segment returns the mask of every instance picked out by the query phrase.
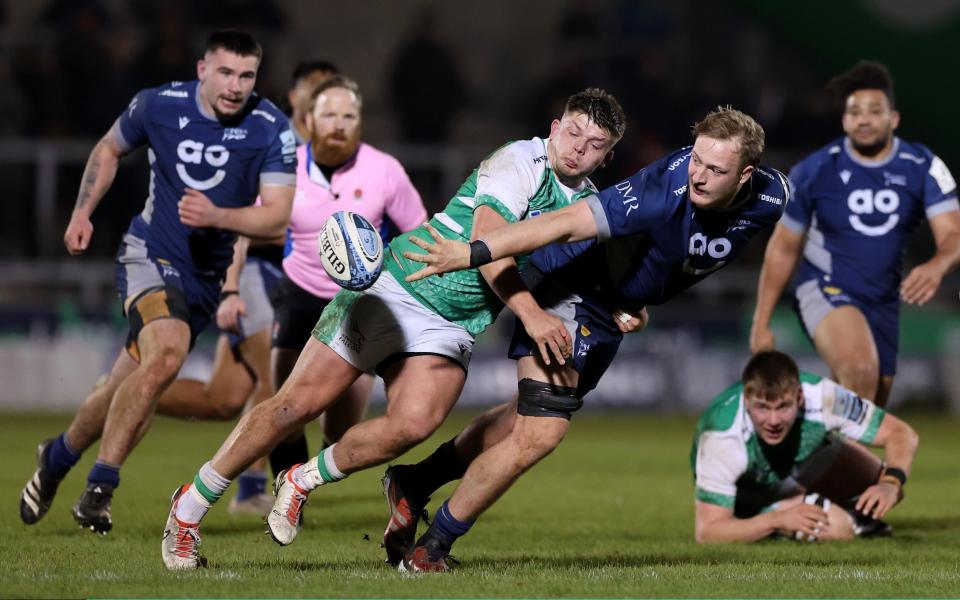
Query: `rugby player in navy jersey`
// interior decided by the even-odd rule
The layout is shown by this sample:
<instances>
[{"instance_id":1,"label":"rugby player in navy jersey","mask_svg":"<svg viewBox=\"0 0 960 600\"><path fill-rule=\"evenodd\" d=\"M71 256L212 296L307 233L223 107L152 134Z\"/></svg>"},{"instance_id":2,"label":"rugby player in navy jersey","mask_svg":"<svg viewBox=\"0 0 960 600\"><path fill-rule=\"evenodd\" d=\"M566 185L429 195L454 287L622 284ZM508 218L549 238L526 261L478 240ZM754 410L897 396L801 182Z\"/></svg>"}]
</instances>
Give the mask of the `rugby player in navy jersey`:
<instances>
[{"instance_id":1,"label":"rugby player in navy jersey","mask_svg":"<svg viewBox=\"0 0 960 600\"><path fill-rule=\"evenodd\" d=\"M82 404L66 433L40 444L38 468L21 493L20 514L24 523L36 523L49 509L59 483L88 447L102 437L98 458L89 475L86 488L72 512L79 525L103 535L112 528L111 499L119 483L119 468L149 427L158 397L176 376L194 340L214 315L237 234L253 238L273 238L283 234L289 218L295 186L295 140L284 113L253 92L262 50L248 33L221 30L208 37L204 56L197 63L197 81L171 83L139 92L91 153L84 172L76 205L64 237L67 250L75 256L87 250L93 231L90 216L113 182L121 157L140 145L148 145L151 174L145 209L132 220L117 255L116 276L119 294L130 325L129 341L116 360L106 382L96 387ZM259 192L261 204L253 205Z\"/></svg>"},{"instance_id":2,"label":"rugby player in navy jersey","mask_svg":"<svg viewBox=\"0 0 960 600\"><path fill-rule=\"evenodd\" d=\"M469 245L445 239L435 229L430 232L436 243L409 238L429 254L404 253L407 258L427 263L425 268L407 277L412 280L483 264L507 256L523 254L555 242L577 242L547 246L533 254L523 274L542 306L563 320L573 341L573 357L563 365L544 361L522 329L516 329L509 354L518 360L518 395L515 401L492 409L418 465L390 467L384 477L384 487L392 513L383 541L390 561L407 571L447 571L453 542L528 469L558 446L568 429L572 414L582 406L583 396L595 387L615 356L623 334L646 324L645 306L661 304L731 262L758 233L778 221L788 200L787 180L780 172L758 165L764 146L763 128L746 114L729 108L719 108L694 126L695 144L677 151L600 193L562 209L496 230ZM443 483L463 477L453 496L436 511L431 527L414 545L417 521L431 493Z\"/></svg>"},{"instance_id":3,"label":"rugby player in navy jersey","mask_svg":"<svg viewBox=\"0 0 960 600\"><path fill-rule=\"evenodd\" d=\"M789 173L795 198L769 240L760 277L750 342L752 351L774 348L775 340L769 325L771 315L793 272L793 306L817 351L841 385L884 407L896 372L900 300L922 306L934 296L945 274L960 263L960 213L956 184L947 166L926 147L894 136L901 117L895 108L892 78L884 65L864 61L832 80L828 86L843 103L842 125L845 134L803 160ZM936 253L930 260L916 267L901 281L901 260L910 235L925 217L936 241Z\"/></svg>"}]
</instances>

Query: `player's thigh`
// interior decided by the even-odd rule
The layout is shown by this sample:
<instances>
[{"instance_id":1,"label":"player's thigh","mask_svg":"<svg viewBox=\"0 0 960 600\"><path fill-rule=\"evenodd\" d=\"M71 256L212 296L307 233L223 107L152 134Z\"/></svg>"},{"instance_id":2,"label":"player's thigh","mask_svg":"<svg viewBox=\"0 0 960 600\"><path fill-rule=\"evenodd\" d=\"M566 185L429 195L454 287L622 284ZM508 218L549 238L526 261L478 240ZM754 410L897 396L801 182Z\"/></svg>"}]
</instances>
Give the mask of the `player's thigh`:
<instances>
[{"instance_id":1,"label":"player's thigh","mask_svg":"<svg viewBox=\"0 0 960 600\"><path fill-rule=\"evenodd\" d=\"M427 428L438 426L453 407L460 395L466 378L466 373L462 367L448 357L430 354L409 356L392 362L383 374L387 397L386 417L404 423L422 424Z\"/></svg>"},{"instance_id":2,"label":"player's thigh","mask_svg":"<svg viewBox=\"0 0 960 600\"><path fill-rule=\"evenodd\" d=\"M879 361L877 349L871 329L865 316L859 308L851 304L847 304L831 309L819 322L813 332L813 340L818 352L824 360L835 372L840 373L854 365L863 367L868 366L879 374Z\"/></svg>"},{"instance_id":3,"label":"player's thigh","mask_svg":"<svg viewBox=\"0 0 960 600\"><path fill-rule=\"evenodd\" d=\"M544 364L541 356L537 355L524 356L517 359L517 368L518 380L530 379L558 386L576 388L580 376L571 364L561 365L553 363L549 365Z\"/></svg>"},{"instance_id":4,"label":"player's thigh","mask_svg":"<svg viewBox=\"0 0 960 600\"><path fill-rule=\"evenodd\" d=\"M333 404L363 372L349 363L323 343L311 337L300 354L289 376L276 395L286 398L299 398L321 411Z\"/></svg>"},{"instance_id":5,"label":"player's thigh","mask_svg":"<svg viewBox=\"0 0 960 600\"><path fill-rule=\"evenodd\" d=\"M151 321L142 328L137 338L137 343L141 358L141 364L156 369L158 373L173 377L180 369L191 345L191 332L189 324L177 318L165 318Z\"/></svg>"}]
</instances>

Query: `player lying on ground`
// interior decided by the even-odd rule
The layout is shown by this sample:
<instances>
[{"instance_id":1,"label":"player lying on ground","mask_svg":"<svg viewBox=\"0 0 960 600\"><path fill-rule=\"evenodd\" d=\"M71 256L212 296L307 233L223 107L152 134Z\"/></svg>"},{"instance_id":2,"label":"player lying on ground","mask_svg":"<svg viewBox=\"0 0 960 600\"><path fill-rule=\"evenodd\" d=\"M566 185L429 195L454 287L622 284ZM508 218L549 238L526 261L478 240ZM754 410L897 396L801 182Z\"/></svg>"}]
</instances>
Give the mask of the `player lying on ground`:
<instances>
[{"instance_id":1,"label":"player lying on ground","mask_svg":"<svg viewBox=\"0 0 960 600\"><path fill-rule=\"evenodd\" d=\"M884 407L895 377L898 348L900 300L922 306L934 296L945 274L960 265L960 208L955 181L945 163L924 146L893 136L900 119L895 107L892 78L886 68L878 63L862 62L833 80L830 85L843 105L842 125L845 135L799 162L790 173L795 198L768 243L759 282L750 344L753 352L774 347L775 341L769 326L772 313L794 270L793 306L807 335L840 384ZM930 260L913 268L901 283L902 258L913 231L925 217L936 241L936 253Z\"/></svg>"},{"instance_id":2,"label":"player lying on ground","mask_svg":"<svg viewBox=\"0 0 960 600\"><path fill-rule=\"evenodd\" d=\"M411 284L402 278L414 268L395 247L400 237L385 249L385 270L373 286L364 292L341 291L324 311L291 374L275 396L246 414L210 462L203 465L192 482L176 491L165 529L161 557L170 569L194 569L203 563L198 551L200 521L236 475L290 433L323 412L363 373L376 368L383 375L388 403L386 414L354 425L341 439L305 464L281 474L276 481L277 502L267 521L271 534L280 544L291 544L299 529L302 507L311 489L343 479L350 473L387 462L425 439L440 425L460 395L475 336L491 324L505 303L522 321L533 342L560 361L570 353L570 342L562 321L542 310L524 285L512 258L445 278ZM460 239L484 235L511 222L556 209L597 192L586 178L608 159L625 126L622 110L610 94L593 88L569 97L563 117L552 122L550 138L513 142L492 153L465 182L443 212L434 216L432 226ZM426 239L429 234L421 228L414 233Z\"/></svg>"},{"instance_id":3,"label":"player lying on ground","mask_svg":"<svg viewBox=\"0 0 960 600\"><path fill-rule=\"evenodd\" d=\"M899 500L917 449L918 435L905 422L830 380L799 372L791 357L776 351L764 351L754 356L745 367L741 381L716 397L698 422L691 458L696 484L695 535L698 543L750 542L778 534L809 540L846 540L858 535L889 535L891 529L881 520ZM885 463L835 436L884 449Z\"/></svg>"},{"instance_id":4,"label":"player lying on ground","mask_svg":"<svg viewBox=\"0 0 960 600\"><path fill-rule=\"evenodd\" d=\"M383 539L389 560L413 571L447 571L452 543L528 469L558 446L569 426L570 418L612 362L627 325L638 319L623 319L624 309L646 318L640 307L662 304L732 261L755 236L778 221L789 196L784 175L759 165L765 136L759 124L741 111L720 107L694 126L695 145L675 151L624 181L580 203L530 222L508 226L475 243L474 249L499 255L531 248L554 239L591 239L577 243L552 245L535 252L524 269L541 304L565 320L574 344L574 357L563 366L541 363L521 330L515 334L509 355L518 359L519 399L488 412L419 465L391 467L383 480L392 515ZM430 496L441 484L463 477L453 496L436 511L431 528L414 544L418 518ZM435 244L410 239L430 253L429 257L408 252L407 257L441 262L446 251L468 257L469 247L431 230Z\"/></svg>"}]
</instances>

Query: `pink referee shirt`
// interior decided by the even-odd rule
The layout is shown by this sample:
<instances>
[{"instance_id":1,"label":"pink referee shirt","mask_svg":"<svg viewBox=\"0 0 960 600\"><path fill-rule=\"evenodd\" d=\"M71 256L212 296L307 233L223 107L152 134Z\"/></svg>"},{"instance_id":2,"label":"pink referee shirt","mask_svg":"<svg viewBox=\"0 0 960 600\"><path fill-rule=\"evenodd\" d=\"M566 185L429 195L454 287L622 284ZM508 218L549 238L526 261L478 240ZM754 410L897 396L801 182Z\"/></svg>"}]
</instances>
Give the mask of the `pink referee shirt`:
<instances>
[{"instance_id":1,"label":"pink referee shirt","mask_svg":"<svg viewBox=\"0 0 960 600\"><path fill-rule=\"evenodd\" d=\"M283 268L287 276L300 287L321 298L332 298L341 288L329 278L322 266L318 252L317 239L325 221L336 211L345 210L362 215L379 230L386 215L402 231L409 231L426 221L427 213L420 196L397 159L362 142L355 158L333 173L331 182L327 180L309 153L310 145L306 143L297 149L298 163L296 189L290 223L290 238L293 248L283 261Z\"/></svg>"}]
</instances>

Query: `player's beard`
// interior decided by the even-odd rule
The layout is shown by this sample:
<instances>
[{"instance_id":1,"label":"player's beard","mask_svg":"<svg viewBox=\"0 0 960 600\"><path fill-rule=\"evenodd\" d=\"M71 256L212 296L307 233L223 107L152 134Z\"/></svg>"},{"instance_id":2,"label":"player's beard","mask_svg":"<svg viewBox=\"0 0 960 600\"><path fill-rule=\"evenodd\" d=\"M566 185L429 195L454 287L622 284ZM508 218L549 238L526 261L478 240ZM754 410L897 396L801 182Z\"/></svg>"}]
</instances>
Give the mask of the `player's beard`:
<instances>
[{"instance_id":1,"label":"player's beard","mask_svg":"<svg viewBox=\"0 0 960 600\"><path fill-rule=\"evenodd\" d=\"M888 126L883 135L879 137L875 142L866 144L859 144L852 138L850 138L854 149L862 156L869 158L875 157L883 151L891 143L892 137L892 129Z\"/></svg>"},{"instance_id":2,"label":"player's beard","mask_svg":"<svg viewBox=\"0 0 960 600\"><path fill-rule=\"evenodd\" d=\"M329 134L320 140L319 143L314 142L313 154L316 162L325 166L333 167L343 164L355 153L359 143L359 138L352 139L334 134ZM335 140L347 143L331 144L326 140Z\"/></svg>"}]
</instances>

